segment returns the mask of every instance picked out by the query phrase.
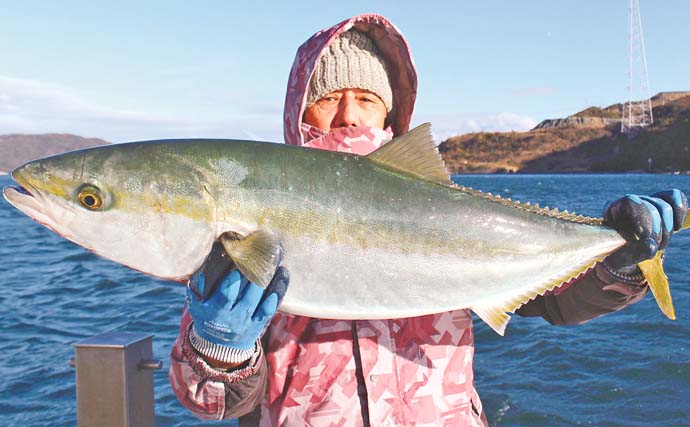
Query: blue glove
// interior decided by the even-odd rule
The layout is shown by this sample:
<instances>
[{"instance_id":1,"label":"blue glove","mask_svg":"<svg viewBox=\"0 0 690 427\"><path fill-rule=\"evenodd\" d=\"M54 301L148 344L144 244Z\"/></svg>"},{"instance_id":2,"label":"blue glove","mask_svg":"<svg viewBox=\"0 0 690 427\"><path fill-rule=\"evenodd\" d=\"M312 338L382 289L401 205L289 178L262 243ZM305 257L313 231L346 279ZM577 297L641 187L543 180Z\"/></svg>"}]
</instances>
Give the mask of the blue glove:
<instances>
[{"instance_id":1,"label":"blue glove","mask_svg":"<svg viewBox=\"0 0 690 427\"><path fill-rule=\"evenodd\" d=\"M274 315L287 289L289 278L288 270L279 266L272 280L265 290L249 281L237 270L233 270L222 279L218 287L206 301L201 298L204 292L205 280L203 271L194 274L187 289L187 300L189 311L194 321L193 334L200 343L195 343L192 336L192 345L204 354L223 361L237 361L209 353L199 347L208 346L221 346L252 353L257 339L262 335L267 325ZM209 349L209 351L224 353L224 348Z\"/></svg>"},{"instance_id":2,"label":"blue glove","mask_svg":"<svg viewBox=\"0 0 690 427\"><path fill-rule=\"evenodd\" d=\"M656 193L650 196L643 196L630 194L606 204L604 215L604 224L615 229L629 242L604 260L604 264L613 275L624 281L633 282L640 282L643 278L637 266L639 262L653 258L659 250L665 249L668 245L674 231L680 230L688 213L688 202L684 193L676 189Z\"/></svg>"}]
</instances>

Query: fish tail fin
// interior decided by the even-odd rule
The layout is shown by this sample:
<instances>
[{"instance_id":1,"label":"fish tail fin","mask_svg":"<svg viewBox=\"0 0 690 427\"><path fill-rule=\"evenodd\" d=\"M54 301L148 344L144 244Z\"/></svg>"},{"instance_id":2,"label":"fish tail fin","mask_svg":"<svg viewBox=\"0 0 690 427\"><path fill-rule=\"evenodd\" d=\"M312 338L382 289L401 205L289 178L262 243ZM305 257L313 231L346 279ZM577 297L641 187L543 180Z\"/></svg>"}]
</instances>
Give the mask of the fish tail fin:
<instances>
[{"instance_id":1,"label":"fish tail fin","mask_svg":"<svg viewBox=\"0 0 690 427\"><path fill-rule=\"evenodd\" d=\"M663 251L658 251L654 258L640 262L638 265L644 276L661 311L670 319L675 320L676 318L671 296L668 279L663 269L662 260ZM690 224L687 219L683 228L687 228Z\"/></svg>"},{"instance_id":2,"label":"fish tail fin","mask_svg":"<svg viewBox=\"0 0 690 427\"><path fill-rule=\"evenodd\" d=\"M471 308L474 313L476 314L497 333L502 336L504 335L506 327L510 320L510 316L506 313L504 308L489 306L476 306Z\"/></svg>"},{"instance_id":3,"label":"fish tail fin","mask_svg":"<svg viewBox=\"0 0 690 427\"><path fill-rule=\"evenodd\" d=\"M654 258L640 262L638 265L644 276L661 311L670 319L676 320L675 312L672 301L668 279L663 269L662 259L663 257L663 251L658 251ZM690 228L690 214L688 214L679 230L684 230Z\"/></svg>"}]
</instances>

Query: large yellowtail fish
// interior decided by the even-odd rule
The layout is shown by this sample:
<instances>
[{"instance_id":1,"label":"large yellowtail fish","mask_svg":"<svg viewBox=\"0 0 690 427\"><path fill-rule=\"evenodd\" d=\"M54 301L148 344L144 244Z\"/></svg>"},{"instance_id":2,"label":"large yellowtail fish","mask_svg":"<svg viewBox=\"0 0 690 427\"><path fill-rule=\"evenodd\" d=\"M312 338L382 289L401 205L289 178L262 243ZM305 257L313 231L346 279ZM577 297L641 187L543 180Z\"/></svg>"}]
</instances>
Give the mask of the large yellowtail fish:
<instances>
[{"instance_id":1,"label":"large yellowtail fish","mask_svg":"<svg viewBox=\"0 0 690 427\"><path fill-rule=\"evenodd\" d=\"M351 319L402 318L468 308L502 335L511 313L526 302L577 277L625 243L616 231L601 225L601 220L536 207L453 185L434 144L428 123L398 137L366 157L270 143L228 140L172 140L128 143L82 150L33 161L14 170L12 176L21 187L5 187L3 196L19 210L62 236L106 258L160 278L183 281L199 268L218 239L239 269L254 282L266 287L281 257L291 276L291 284L280 308L282 312L320 318ZM665 313L673 315L667 281L658 258L640 265Z\"/></svg>"}]
</instances>

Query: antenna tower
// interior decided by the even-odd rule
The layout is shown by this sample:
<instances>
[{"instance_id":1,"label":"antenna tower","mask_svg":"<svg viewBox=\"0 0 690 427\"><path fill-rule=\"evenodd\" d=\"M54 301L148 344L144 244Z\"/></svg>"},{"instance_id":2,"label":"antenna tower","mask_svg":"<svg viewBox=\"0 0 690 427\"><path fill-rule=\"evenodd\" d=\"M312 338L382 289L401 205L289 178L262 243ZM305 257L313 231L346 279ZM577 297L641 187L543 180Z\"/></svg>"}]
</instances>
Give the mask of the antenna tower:
<instances>
[{"instance_id":1,"label":"antenna tower","mask_svg":"<svg viewBox=\"0 0 690 427\"><path fill-rule=\"evenodd\" d=\"M627 100L623 105L621 125L621 132L632 137L640 128L650 125L653 121L646 59L639 5L639 0L629 0L628 9L628 65L626 91L627 95Z\"/></svg>"}]
</instances>

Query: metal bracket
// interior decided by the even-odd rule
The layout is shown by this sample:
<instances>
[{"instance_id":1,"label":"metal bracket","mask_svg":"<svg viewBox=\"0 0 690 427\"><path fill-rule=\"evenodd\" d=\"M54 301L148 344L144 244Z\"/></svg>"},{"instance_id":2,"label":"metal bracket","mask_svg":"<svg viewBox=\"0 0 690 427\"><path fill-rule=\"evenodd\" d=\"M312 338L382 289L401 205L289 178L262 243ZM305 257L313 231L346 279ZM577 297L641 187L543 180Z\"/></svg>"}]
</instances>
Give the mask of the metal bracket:
<instances>
[{"instance_id":1,"label":"metal bracket","mask_svg":"<svg viewBox=\"0 0 690 427\"><path fill-rule=\"evenodd\" d=\"M69 364L76 368L77 396L77 418L79 427L117 427L154 427L153 370L162 369L163 363L152 358L152 335L130 333L110 332L82 340L74 344L76 357L70 359Z\"/></svg>"}]
</instances>

